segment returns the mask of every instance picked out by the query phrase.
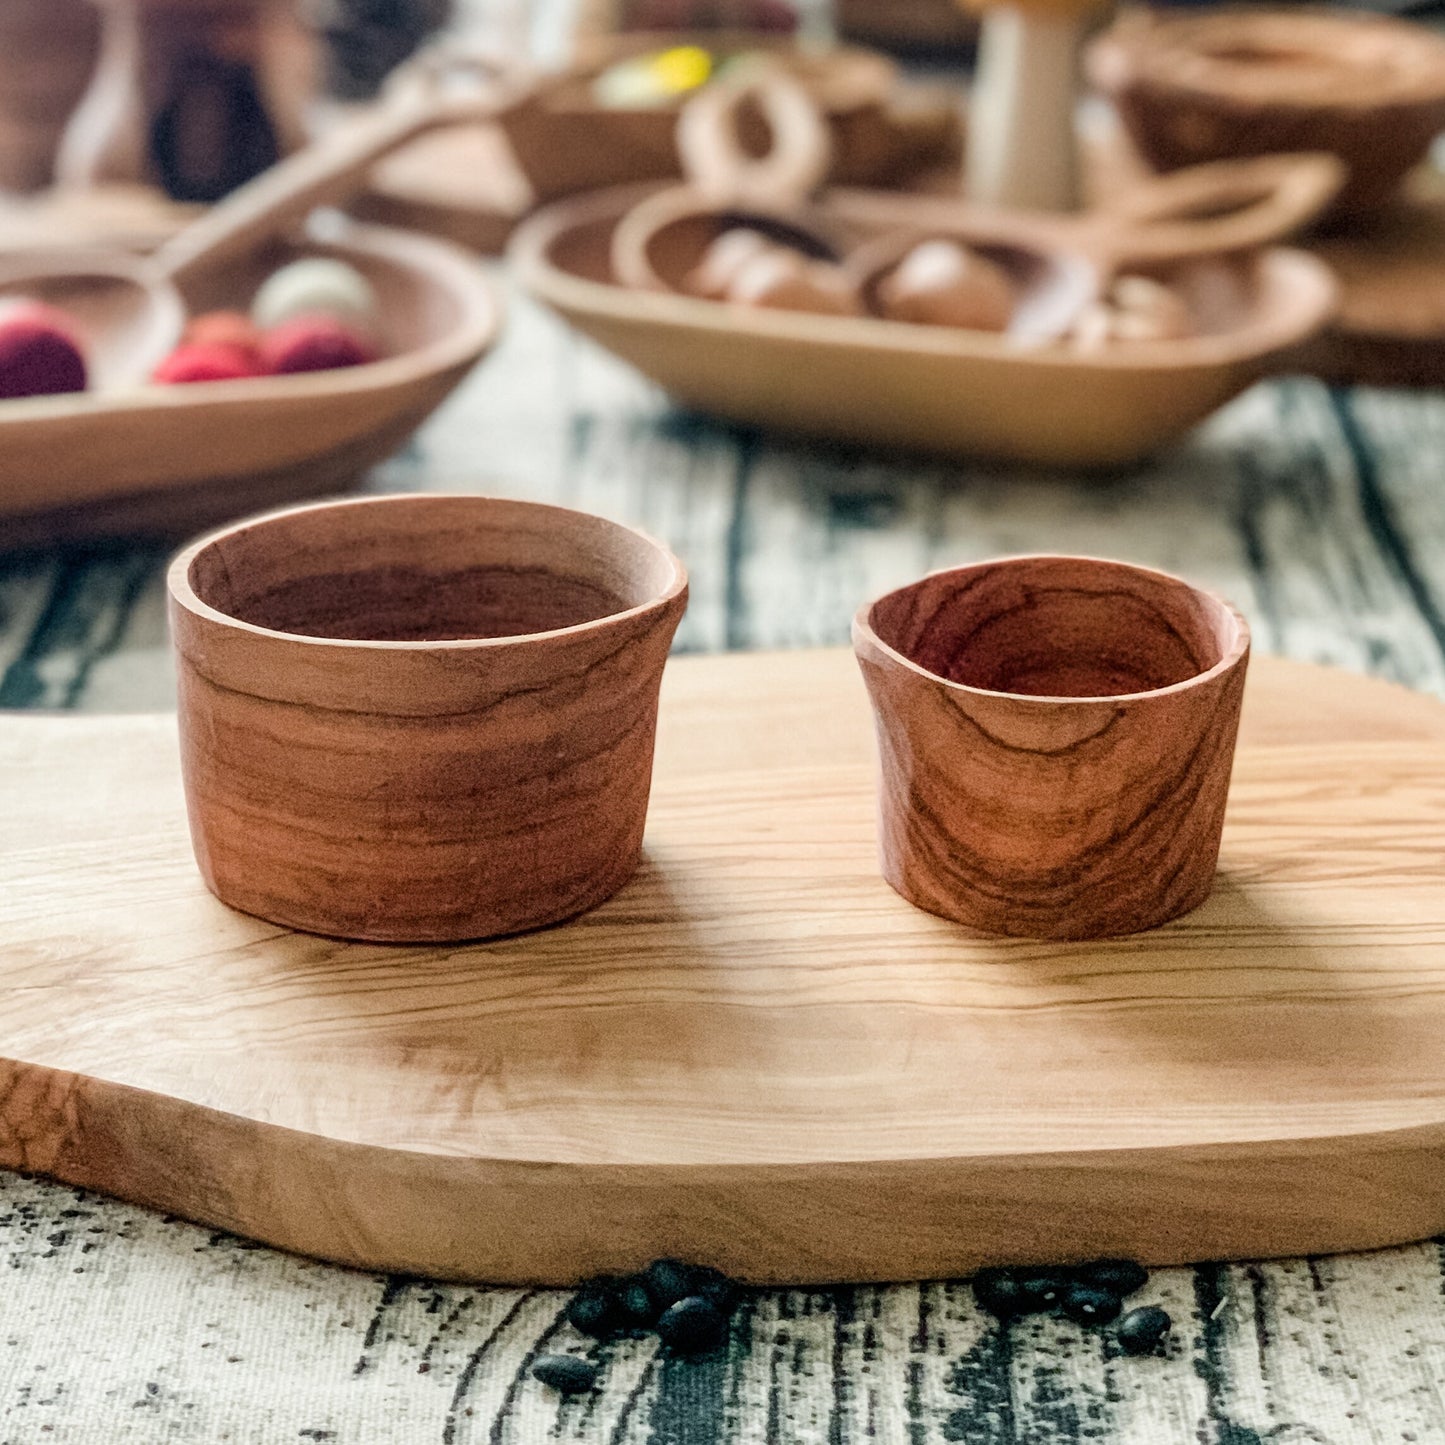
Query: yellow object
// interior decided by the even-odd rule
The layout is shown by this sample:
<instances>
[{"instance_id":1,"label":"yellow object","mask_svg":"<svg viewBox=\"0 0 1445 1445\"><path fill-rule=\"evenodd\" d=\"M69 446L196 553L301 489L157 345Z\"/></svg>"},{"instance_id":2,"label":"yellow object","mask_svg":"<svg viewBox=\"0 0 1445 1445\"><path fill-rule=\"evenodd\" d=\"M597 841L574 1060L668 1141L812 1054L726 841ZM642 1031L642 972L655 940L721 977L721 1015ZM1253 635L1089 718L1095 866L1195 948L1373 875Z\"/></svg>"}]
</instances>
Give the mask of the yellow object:
<instances>
[{"instance_id":1,"label":"yellow object","mask_svg":"<svg viewBox=\"0 0 1445 1445\"><path fill-rule=\"evenodd\" d=\"M713 71L713 58L705 49L695 46L678 46L666 50L620 62L602 73L593 84L594 94L601 104L615 108L634 106L659 106L699 88L708 81Z\"/></svg>"}]
</instances>

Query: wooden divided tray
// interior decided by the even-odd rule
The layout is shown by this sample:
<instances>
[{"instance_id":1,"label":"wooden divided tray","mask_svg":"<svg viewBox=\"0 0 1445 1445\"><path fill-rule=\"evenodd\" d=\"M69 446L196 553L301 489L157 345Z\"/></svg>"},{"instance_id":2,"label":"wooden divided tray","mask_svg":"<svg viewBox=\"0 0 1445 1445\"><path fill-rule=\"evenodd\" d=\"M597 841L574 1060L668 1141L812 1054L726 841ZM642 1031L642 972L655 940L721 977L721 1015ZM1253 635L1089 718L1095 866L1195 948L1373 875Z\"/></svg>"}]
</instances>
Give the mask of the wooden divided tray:
<instances>
[{"instance_id":1,"label":"wooden divided tray","mask_svg":"<svg viewBox=\"0 0 1445 1445\"><path fill-rule=\"evenodd\" d=\"M302 1252L375 1268L500 1281L565 1282L667 1253L707 1261L755 1282L958 1276L982 1263L1121 1254L1156 1262L1356 1249L1423 1237L1445 1229L1445 706L1379 682L1265 658L1254 663L1218 889L1202 909L1164 930L1111 943L1049 944L981 939L904 904L874 868L871 724L851 656L828 652L678 661L669 667L647 862L616 899L572 925L484 946L411 948L351 945L292 933L229 911L203 891L187 848L171 718L0 718L0 1162L151 1204Z\"/></svg>"}]
</instances>

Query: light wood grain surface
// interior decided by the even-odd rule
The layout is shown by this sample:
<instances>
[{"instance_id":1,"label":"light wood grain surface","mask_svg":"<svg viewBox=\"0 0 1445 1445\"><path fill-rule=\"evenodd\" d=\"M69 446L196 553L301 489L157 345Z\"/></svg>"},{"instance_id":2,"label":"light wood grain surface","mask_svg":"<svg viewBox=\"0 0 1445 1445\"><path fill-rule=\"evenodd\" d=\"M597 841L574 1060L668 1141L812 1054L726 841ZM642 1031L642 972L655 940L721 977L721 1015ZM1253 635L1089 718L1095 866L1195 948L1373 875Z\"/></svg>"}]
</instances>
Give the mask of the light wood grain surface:
<instances>
[{"instance_id":1,"label":"light wood grain surface","mask_svg":"<svg viewBox=\"0 0 1445 1445\"><path fill-rule=\"evenodd\" d=\"M1325 742L1245 743L1238 764L1218 886L1206 905L1166 929L1109 944L1055 945L981 938L915 909L888 891L874 864L872 767L808 754L783 768L766 740L796 708L822 717L860 709L852 657L837 651L800 686L781 657L745 668L728 659L677 662L663 711L668 718L642 873L614 899L568 927L466 948L369 949L286 932L226 909L205 893L184 836L172 722L10 720L0 735L0 771L15 820L2 835L7 1161L299 1250L372 1268L528 1283L564 1283L673 1252L760 1282L961 1276L983 1262L1125 1254L1157 1262L1372 1247L1445 1229L1445 1078L1431 1067L1445 954L1444 706L1432 705L1429 743L1401 741L1390 687L1267 661L1257 668L1252 708L1266 734L1294 711L1301 675ZM692 757L734 732L754 739L743 768L693 774Z\"/></svg>"}]
</instances>

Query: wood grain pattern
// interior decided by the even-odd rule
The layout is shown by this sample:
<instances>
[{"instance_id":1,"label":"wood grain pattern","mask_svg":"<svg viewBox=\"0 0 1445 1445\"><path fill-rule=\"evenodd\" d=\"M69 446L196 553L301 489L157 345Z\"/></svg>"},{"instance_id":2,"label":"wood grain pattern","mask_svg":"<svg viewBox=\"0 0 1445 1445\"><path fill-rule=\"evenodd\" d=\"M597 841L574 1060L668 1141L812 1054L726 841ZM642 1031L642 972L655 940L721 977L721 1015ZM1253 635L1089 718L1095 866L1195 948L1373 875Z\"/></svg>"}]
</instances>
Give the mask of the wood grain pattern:
<instances>
[{"instance_id":1,"label":"wood grain pattern","mask_svg":"<svg viewBox=\"0 0 1445 1445\"><path fill-rule=\"evenodd\" d=\"M645 868L622 894L571 927L471 949L364 948L283 933L223 908L202 890L188 853L168 720L8 721L2 734L10 811L3 849L5 1160L336 1259L435 1274L560 1281L675 1250L761 1280L958 1275L985 1259L1134 1251L1154 1260L1364 1247L1441 1228L1442 1084L1431 1068L1445 933L1440 888L1442 710L1378 685L1278 663L1259 665L1215 897L1188 920L1120 945L975 941L897 899L874 872L870 767L754 752L751 770L693 773L695 753L719 762L746 728L782 733L800 708L867 721L862 691L847 654L829 654L793 679L792 658L675 664ZM1292 743L1272 742L1302 697L1315 703ZM712 706L760 681L741 713Z\"/></svg>"},{"instance_id":2,"label":"wood grain pattern","mask_svg":"<svg viewBox=\"0 0 1445 1445\"><path fill-rule=\"evenodd\" d=\"M1248 624L1230 605L1161 572L1088 559L1040 555L941 571L863 606L854 622L855 647L876 715L881 764L880 847L883 875L900 894L921 908L993 934L1056 939L1101 938L1152 928L1199 905L1212 888L1249 653Z\"/></svg>"},{"instance_id":3,"label":"wood grain pattern","mask_svg":"<svg viewBox=\"0 0 1445 1445\"><path fill-rule=\"evenodd\" d=\"M686 574L671 553L641 534L582 513L524 503L460 497L392 497L313 505L240 524L189 546L170 568L171 620L178 661L182 757L196 857L209 888L231 906L284 925L349 938L414 941L479 938L534 928L574 916L615 893L638 866L650 783L657 696L664 661L686 602Z\"/></svg>"}]
</instances>

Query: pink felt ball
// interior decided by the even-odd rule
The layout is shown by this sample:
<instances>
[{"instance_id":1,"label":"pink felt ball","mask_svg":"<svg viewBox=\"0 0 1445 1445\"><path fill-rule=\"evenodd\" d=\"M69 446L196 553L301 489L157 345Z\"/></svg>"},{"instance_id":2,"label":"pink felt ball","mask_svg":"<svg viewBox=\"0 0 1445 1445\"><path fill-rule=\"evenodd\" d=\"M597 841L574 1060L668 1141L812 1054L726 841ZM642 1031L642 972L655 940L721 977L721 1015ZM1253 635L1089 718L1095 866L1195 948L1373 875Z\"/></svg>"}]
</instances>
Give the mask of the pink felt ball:
<instances>
[{"instance_id":1,"label":"pink felt ball","mask_svg":"<svg viewBox=\"0 0 1445 1445\"><path fill-rule=\"evenodd\" d=\"M283 323L266 333L262 346L262 356L269 369L276 374L292 374L350 367L376 361L377 352L373 344L358 330L332 317L321 315L303 315Z\"/></svg>"},{"instance_id":2,"label":"pink felt ball","mask_svg":"<svg viewBox=\"0 0 1445 1445\"><path fill-rule=\"evenodd\" d=\"M263 366L255 353L239 346L220 341L194 341L181 344L158 365L153 373L153 381L165 384L186 384L243 379L265 374Z\"/></svg>"},{"instance_id":3,"label":"pink felt ball","mask_svg":"<svg viewBox=\"0 0 1445 1445\"><path fill-rule=\"evenodd\" d=\"M87 386L87 369L84 354L69 318L56 308L26 298L0 302L0 398L6 399L83 392Z\"/></svg>"}]
</instances>

